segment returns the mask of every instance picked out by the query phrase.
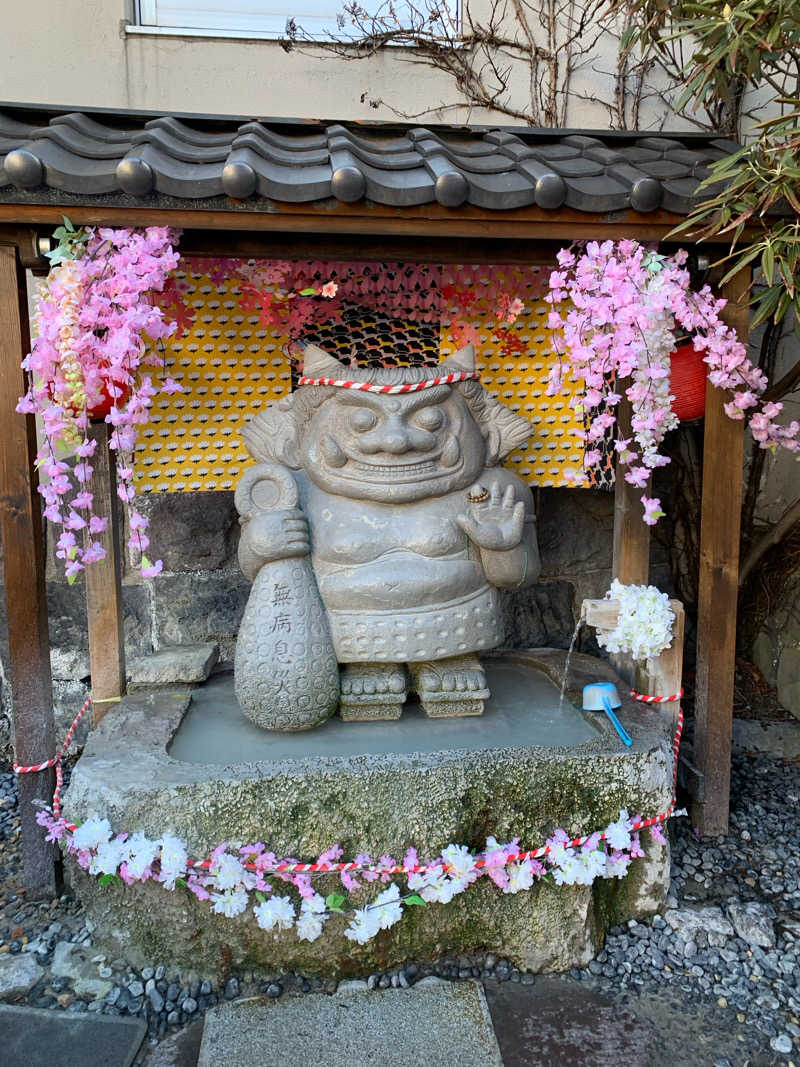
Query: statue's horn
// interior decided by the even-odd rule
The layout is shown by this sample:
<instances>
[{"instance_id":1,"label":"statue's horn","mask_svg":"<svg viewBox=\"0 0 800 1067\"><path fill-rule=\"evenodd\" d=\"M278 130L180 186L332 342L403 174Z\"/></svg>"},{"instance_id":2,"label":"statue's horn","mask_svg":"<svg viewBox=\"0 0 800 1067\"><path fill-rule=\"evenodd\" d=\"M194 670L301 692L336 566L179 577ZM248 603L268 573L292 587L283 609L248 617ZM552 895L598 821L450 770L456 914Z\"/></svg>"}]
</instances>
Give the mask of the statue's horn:
<instances>
[{"instance_id":1,"label":"statue's horn","mask_svg":"<svg viewBox=\"0 0 800 1067\"><path fill-rule=\"evenodd\" d=\"M475 368L475 351L473 345L469 344L450 356L440 364L440 368L449 372L474 372Z\"/></svg>"},{"instance_id":2,"label":"statue's horn","mask_svg":"<svg viewBox=\"0 0 800 1067\"><path fill-rule=\"evenodd\" d=\"M345 366L334 357L315 345L309 343L303 351L303 375L307 377L329 377L339 379L347 376Z\"/></svg>"}]
</instances>

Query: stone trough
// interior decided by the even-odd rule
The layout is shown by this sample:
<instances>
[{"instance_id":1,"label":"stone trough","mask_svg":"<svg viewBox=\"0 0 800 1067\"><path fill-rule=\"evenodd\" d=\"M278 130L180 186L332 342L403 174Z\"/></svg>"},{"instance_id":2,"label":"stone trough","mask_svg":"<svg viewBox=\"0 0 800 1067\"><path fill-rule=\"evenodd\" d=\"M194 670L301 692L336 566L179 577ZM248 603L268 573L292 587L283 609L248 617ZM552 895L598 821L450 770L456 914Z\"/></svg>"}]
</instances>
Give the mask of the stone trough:
<instances>
[{"instance_id":1,"label":"stone trough","mask_svg":"<svg viewBox=\"0 0 800 1067\"><path fill-rule=\"evenodd\" d=\"M578 711L583 684L613 680L624 695L628 689L606 662L580 654L572 656L564 708L558 711L558 691L564 676L566 652L541 649L483 656L495 691L504 670L522 671L523 696L492 698L480 719L430 720L409 706L395 723L345 723L336 718L314 731L297 734L268 733L246 723L236 707L230 675L216 675L198 689L144 692L125 698L91 735L72 775L64 810L68 818L79 821L95 813L108 817L115 831L143 831L154 839L169 831L184 839L195 857L206 856L217 844L262 841L278 854L310 859L338 841L348 859L361 852L401 858L411 844L427 859L453 841L481 850L490 834L502 842L518 835L524 848L538 847L558 826L578 835L603 827L624 808L647 817L665 811L671 801L673 720L667 710L635 704L625 695L619 716L634 741L626 750L604 717ZM231 919L214 914L186 890L168 891L154 883L104 888L73 865L69 873L101 935L123 944L129 960L164 961L206 974L234 969L291 970L322 976L361 974L414 959L491 951L535 971L561 970L590 961L611 924L656 912L668 892L669 852L644 834L646 857L633 862L626 878L573 887L543 883L526 892L506 896L485 878L448 904L406 909L403 921L361 947L343 936L344 924L334 917L314 944L298 940L295 933L264 933L249 913ZM370 885L351 898L359 907L377 894ZM338 878L327 875L318 888L324 893L337 889Z\"/></svg>"}]
</instances>

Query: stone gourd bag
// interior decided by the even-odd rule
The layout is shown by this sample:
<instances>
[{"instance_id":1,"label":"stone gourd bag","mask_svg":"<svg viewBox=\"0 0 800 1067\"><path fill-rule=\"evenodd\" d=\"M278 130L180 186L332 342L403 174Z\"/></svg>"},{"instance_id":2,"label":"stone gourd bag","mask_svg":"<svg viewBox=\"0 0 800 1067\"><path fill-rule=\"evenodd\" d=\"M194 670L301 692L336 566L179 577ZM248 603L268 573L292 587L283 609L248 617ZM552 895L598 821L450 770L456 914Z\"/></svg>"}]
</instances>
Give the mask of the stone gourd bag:
<instances>
[{"instance_id":1,"label":"stone gourd bag","mask_svg":"<svg viewBox=\"0 0 800 1067\"><path fill-rule=\"evenodd\" d=\"M307 551L301 551L308 535L304 517L298 512L299 494L293 475L278 463L260 463L245 474L236 491L235 502L244 526L251 525L247 538L261 556L269 556L271 534L276 528L295 541L299 554L262 563L256 575L238 635L235 666L236 696L245 714L261 728L288 731L313 728L336 712L339 699L339 671L327 619Z\"/></svg>"}]
</instances>

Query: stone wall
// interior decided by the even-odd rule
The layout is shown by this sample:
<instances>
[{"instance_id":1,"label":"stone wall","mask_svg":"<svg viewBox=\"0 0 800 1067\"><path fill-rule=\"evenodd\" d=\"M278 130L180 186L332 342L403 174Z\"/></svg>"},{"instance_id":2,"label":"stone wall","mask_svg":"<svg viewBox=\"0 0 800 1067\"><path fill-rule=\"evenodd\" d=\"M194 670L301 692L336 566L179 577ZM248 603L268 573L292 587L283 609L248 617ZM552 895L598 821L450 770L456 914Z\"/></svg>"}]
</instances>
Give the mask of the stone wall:
<instances>
[{"instance_id":1,"label":"stone wall","mask_svg":"<svg viewBox=\"0 0 800 1067\"><path fill-rule=\"evenodd\" d=\"M164 571L156 580L143 581L126 560L124 590L126 651L129 660L169 645L208 642L219 643L221 663L232 661L236 635L250 587L238 568L236 553L239 529L232 493L224 492L154 494L140 500L140 507L151 519L152 557L163 559ZM534 587L503 595L507 647L568 647L582 599L602 596L610 582L614 494L587 490L539 489L536 494L539 538L543 566L541 580ZM62 736L89 691L90 680L84 583L77 581L71 587L63 578L60 562L53 557L53 537L48 539L47 581L54 696L58 737ZM11 758L10 712L11 708L4 598L0 610L0 758ZM651 580L667 589L668 569L655 547ZM598 651L591 634L582 634L580 647L587 651Z\"/></svg>"}]
</instances>

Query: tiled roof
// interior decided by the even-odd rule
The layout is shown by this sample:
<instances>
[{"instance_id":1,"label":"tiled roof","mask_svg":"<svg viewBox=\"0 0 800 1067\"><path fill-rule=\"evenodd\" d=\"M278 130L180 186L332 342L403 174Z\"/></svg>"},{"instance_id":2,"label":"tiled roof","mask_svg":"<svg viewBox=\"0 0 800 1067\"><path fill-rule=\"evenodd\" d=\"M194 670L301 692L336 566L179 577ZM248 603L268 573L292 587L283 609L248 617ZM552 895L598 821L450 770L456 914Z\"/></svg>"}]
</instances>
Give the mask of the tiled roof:
<instances>
[{"instance_id":1,"label":"tiled roof","mask_svg":"<svg viewBox=\"0 0 800 1067\"><path fill-rule=\"evenodd\" d=\"M691 211L694 191L711 163L739 147L730 141L630 134L626 136L480 127L399 127L269 121L188 120L171 116L151 118L103 113L104 123L84 112L57 113L41 126L19 118L30 113L12 106L0 110L0 192L5 200L17 190L31 196L49 189L87 198L109 194L147 201L159 196L188 201L224 198L302 203L332 199L346 204L363 200L398 208L435 203L452 208L465 204L500 212L533 204L552 211L563 206L586 212L600 213L630 208L643 214L661 208L681 215Z\"/></svg>"}]
</instances>

